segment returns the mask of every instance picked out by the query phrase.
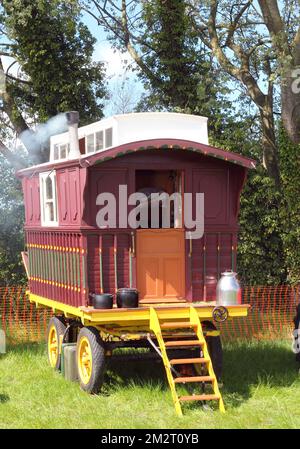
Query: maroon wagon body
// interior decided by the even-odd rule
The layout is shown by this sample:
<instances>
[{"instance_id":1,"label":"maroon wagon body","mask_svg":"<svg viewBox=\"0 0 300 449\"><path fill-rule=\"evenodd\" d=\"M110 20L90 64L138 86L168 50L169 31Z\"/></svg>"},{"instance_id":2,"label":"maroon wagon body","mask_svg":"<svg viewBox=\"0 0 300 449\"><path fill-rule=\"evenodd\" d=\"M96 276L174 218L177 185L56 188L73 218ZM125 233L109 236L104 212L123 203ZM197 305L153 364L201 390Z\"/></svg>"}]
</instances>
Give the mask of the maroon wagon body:
<instances>
[{"instance_id":1,"label":"maroon wagon body","mask_svg":"<svg viewBox=\"0 0 300 449\"><path fill-rule=\"evenodd\" d=\"M96 215L99 208L96 204L96 198L99 193L105 192L118 193L119 185L127 185L129 195L135 191L136 170L179 170L183 173L184 191L193 193L200 192L205 194L205 230L203 238L192 241L193 252L189 258L190 241L186 239L185 264L185 298L190 301L214 300L216 281L223 270L230 269L236 270L236 258L240 193L246 178L247 170L255 166L254 161L237 154L194 142L164 139L123 145L76 160L45 164L20 171L18 175L22 180L25 204L25 226L27 249L31 260L29 286L31 293L78 307L89 303L89 291L103 291L115 294L117 287L136 287L136 261L132 251L132 235L135 231L130 228L100 229L96 226ZM41 216L39 172L56 170L56 178L58 209L58 226L50 228L41 225Z\"/></svg>"}]
</instances>

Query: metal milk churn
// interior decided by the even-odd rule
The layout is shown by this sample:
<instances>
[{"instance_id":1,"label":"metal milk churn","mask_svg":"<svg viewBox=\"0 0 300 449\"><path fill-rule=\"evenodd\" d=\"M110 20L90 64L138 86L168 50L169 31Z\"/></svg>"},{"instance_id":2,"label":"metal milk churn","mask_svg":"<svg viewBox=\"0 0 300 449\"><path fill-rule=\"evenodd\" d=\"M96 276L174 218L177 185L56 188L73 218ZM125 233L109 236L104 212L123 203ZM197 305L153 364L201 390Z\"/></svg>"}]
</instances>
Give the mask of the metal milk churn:
<instances>
[{"instance_id":1,"label":"metal milk churn","mask_svg":"<svg viewBox=\"0 0 300 449\"><path fill-rule=\"evenodd\" d=\"M241 288L239 283L236 277L236 273L232 271L223 272L217 284L216 292L217 300L217 305L227 306L232 305L236 305L241 303Z\"/></svg>"}]
</instances>

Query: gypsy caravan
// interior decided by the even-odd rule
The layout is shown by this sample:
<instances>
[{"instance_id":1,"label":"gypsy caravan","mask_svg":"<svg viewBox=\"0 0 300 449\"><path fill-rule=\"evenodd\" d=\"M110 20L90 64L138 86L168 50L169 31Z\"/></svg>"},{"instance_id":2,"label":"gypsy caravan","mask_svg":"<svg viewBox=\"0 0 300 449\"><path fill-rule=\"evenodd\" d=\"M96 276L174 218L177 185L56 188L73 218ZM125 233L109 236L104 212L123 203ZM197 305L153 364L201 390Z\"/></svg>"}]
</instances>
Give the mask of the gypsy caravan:
<instances>
[{"instance_id":1,"label":"gypsy caravan","mask_svg":"<svg viewBox=\"0 0 300 449\"><path fill-rule=\"evenodd\" d=\"M154 345L163 359L177 412L181 413L181 402L193 400L217 400L222 411L223 405L213 365L213 355L209 350L208 342L219 340L213 321L247 315L248 305L239 304L223 307L216 305L216 284L223 271L236 269L239 199L249 169L255 168L255 162L249 158L213 147L208 144L207 119L199 116L170 113L142 113L114 116L92 124L78 128L78 113L68 113L69 132L51 137L50 162L18 171L22 181L25 203L25 227L27 250L27 268L29 276L29 300L39 306L50 307L56 316L50 320L48 335L48 354L51 366L60 368L62 342L77 343L76 361L81 388L89 392L97 392L102 384L105 360L116 347ZM176 392L176 383L211 384L212 392L179 397ZM123 293L139 295L138 307L118 307L116 299ZM113 302L109 308L95 308L94 298L101 300L106 295L111 295ZM192 365L197 375L181 377L177 367ZM184 352L189 348L191 357L171 358L175 348ZM200 367L205 367L205 376L198 375Z\"/></svg>"}]
</instances>

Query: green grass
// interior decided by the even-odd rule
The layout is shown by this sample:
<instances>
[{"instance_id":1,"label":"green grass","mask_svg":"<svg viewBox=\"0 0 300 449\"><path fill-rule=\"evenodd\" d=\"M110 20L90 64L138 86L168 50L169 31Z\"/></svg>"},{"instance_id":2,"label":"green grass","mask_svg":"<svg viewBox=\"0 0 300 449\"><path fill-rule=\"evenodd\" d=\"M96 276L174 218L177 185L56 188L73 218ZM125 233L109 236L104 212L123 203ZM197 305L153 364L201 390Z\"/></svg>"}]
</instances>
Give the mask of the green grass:
<instances>
[{"instance_id":1,"label":"green grass","mask_svg":"<svg viewBox=\"0 0 300 449\"><path fill-rule=\"evenodd\" d=\"M300 402L300 377L289 342L254 342L229 343L224 350L224 386L222 391L227 411L223 416L213 407L204 408L198 405L185 406L182 419L176 416L161 364L151 362L123 362L111 361L107 373L105 386L100 396L90 396L80 390L78 384L67 382L58 372L54 372L48 365L44 345L30 344L10 347L7 354L0 357L0 428L7 428L199 428L300 428L299 406Z\"/></svg>"}]
</instances>

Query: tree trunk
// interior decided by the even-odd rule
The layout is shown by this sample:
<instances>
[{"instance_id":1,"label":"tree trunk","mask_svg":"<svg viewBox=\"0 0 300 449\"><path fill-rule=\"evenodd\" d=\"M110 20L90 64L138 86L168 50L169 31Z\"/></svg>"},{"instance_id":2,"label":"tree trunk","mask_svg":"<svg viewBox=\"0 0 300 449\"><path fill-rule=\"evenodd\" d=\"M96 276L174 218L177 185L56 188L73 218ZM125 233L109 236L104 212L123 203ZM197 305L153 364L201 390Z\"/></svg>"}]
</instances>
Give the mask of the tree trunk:
<instances>
[{"instance_id":1,"label":"tree trunk","mask_svg":"<svg viewBox=\"0 0 300 449\"><path fill-rule=\"evenodd\" d=\"M275 182L276 188L280 189L280 177L279 162L278 149L276 141L275 128L273 112L272 106L268 103L264 108L260 109L260 113L262 128L262 136L263 158L263 164L267 171L269 175Z\"/></svg>"},{"instance_id":2,"label":"tree trunk","mask_svg":"<svg viewBox=\"0 0 300 449\"><path fill-rule=\"evenodd\" d=\"M293 143L298 144L300 143L300 70L295 71L291 70L286 77L283 78L281 84L282 117L283 123L288 135ZM298 78L293 77L293 73L298 73Z\"/></svg>"},{"instance_id":3,"label":"tree trunk","mask_svg":"<svg viewBox=\"0 0 300 449\"><path fill-rule=\"evenodd\" d=\"M297 144L300 143L300 26L292 40L284 20L281 14L278 0L258 0L264 19L266 25L269 31L272 41L272 45L277 57L281 71L281 92L282 118L284 126L292 142Z\"/></svg>"}]
</instances>

